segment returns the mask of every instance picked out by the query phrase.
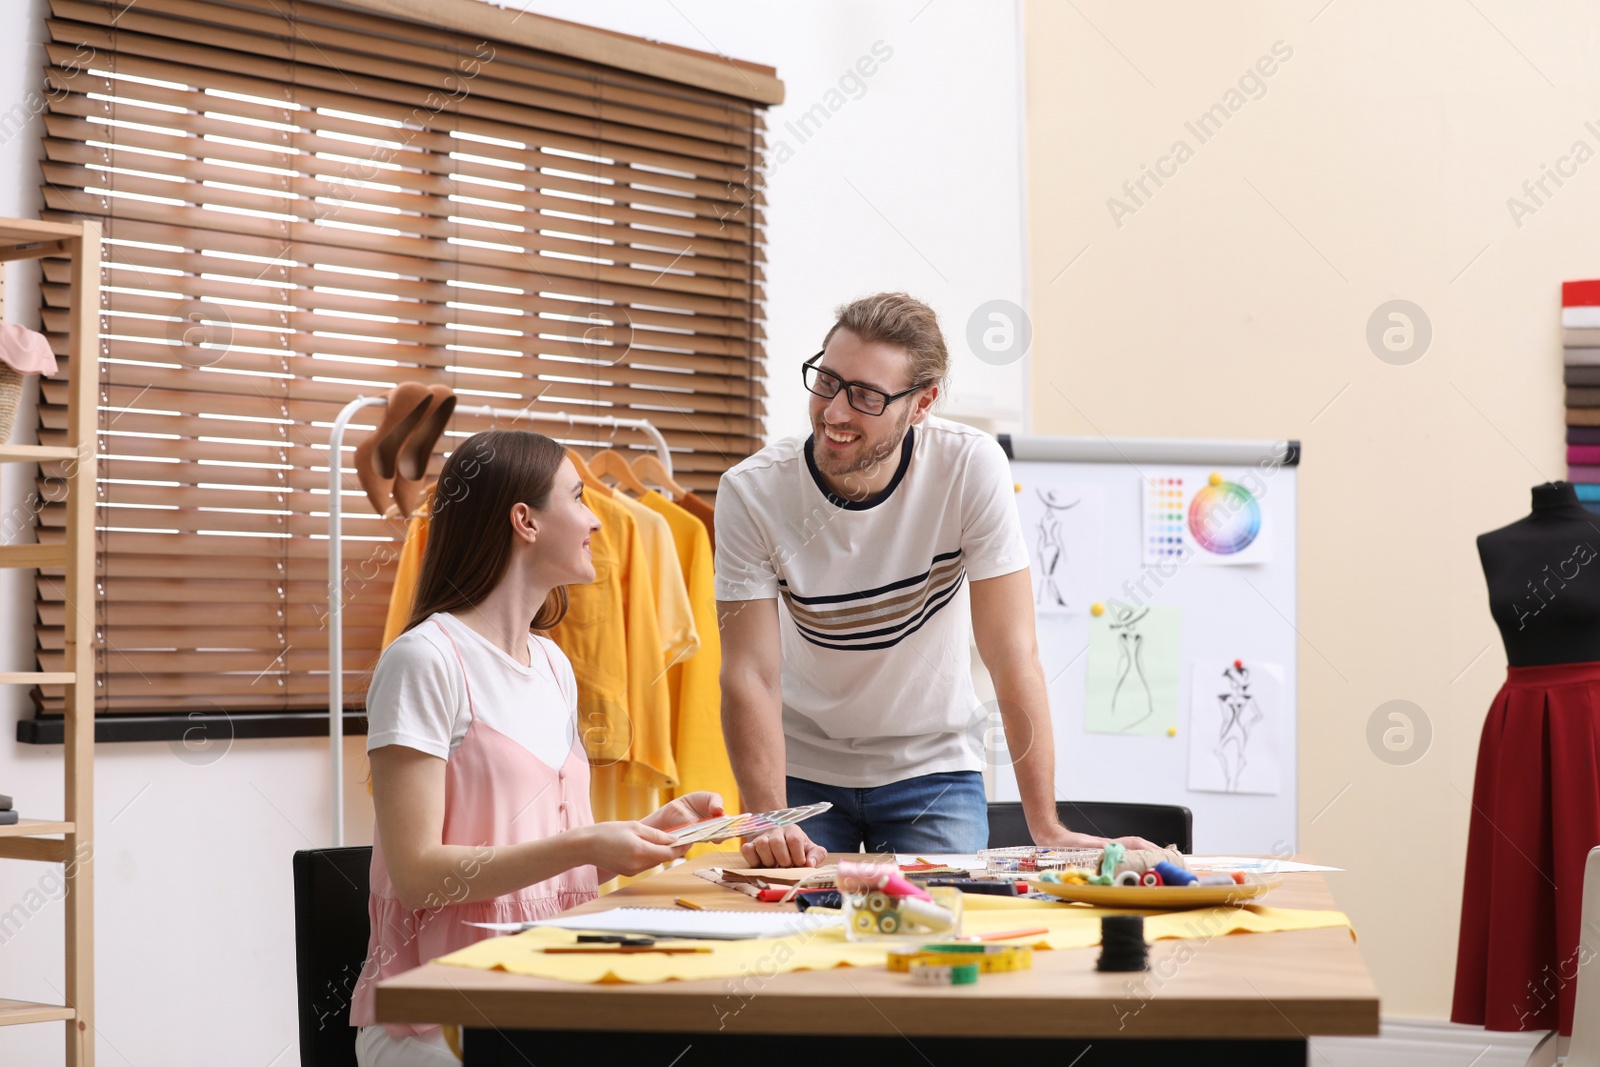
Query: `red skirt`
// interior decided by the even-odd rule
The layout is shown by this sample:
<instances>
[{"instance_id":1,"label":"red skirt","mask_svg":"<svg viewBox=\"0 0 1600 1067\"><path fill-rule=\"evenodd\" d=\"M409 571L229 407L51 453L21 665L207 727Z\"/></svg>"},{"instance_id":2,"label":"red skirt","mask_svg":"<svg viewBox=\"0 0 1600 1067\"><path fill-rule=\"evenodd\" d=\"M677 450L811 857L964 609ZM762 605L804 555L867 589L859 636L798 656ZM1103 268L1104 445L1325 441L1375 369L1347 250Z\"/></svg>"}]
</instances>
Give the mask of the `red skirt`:
<instances>
[{"instance_id":1,"label":"red skirt","mask_svg":"<svg viewBox=\"0 0 1600 1067\"><path fill-rule=\"evenodd\" d=\"M1579 953L1581 901L1587 852L1600 843L1600 661L1524 668L1512 667L1488 714L1481 735L1468 840L1452 1021L1499 1030L1556 1029L1571 1035Z\"/></svg>"}]
</instances>

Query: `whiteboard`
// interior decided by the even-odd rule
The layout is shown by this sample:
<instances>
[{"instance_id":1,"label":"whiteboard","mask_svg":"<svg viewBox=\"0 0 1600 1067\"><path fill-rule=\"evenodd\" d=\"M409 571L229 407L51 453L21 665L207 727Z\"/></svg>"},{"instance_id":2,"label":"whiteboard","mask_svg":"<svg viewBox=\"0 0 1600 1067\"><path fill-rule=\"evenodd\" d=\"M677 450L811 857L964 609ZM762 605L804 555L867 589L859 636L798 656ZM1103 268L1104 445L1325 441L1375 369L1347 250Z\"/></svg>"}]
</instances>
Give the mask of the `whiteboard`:
<instances>
[{"instance_id":1,"label":"whiteboard","mask_svg":"<svg viewBox=\"0 0 1600 1067\"><path fill-rule=\"evenodd\" d=\"M1035 582L1037 630L1054 728L1057 800L1179 803L1192 809L1196 853L1274 853L1295 850L1297 823L1297 713L1296 488L1299 442L1171 440L1000 436L1012 465ZM1217 481L1245 486L1259 511L1259 531L1244 549L1220 543L1195 519L1187 552L1152 558L1150 523L1164 519L1158 507L1146 518L1149 484L1163 476L1190 491ZM1113 640L1109 620L1137 618L1154 608L1153 619L1178 617L1172 640L1160 645L1152 632L1140 652L1162 653L1150 668L1177 666L1176 701L1169 700L1170 720L1160 711L1133 727L1150 733L1092 732L1085 714L1091 660L1098 664L1094 723L1106 726L1107 693L1126 709L1130 659ZM1218 699L1231 685L1218 668L1237 660L1254 669L1255 690L1275 706L1251 707L1247 735ZM993 800L1020 800L1007 754L991 752L985 766ZM1051 559L1055 562L1051 587L1040 584ZM1105 684L1108 669L1118 677L1114 690ZM1091 655L1091 624L1101 629ZM1055 509L1044 531L1047 498ZM1267 786L1276 792L1228 791Z\"/></svg>"}]
</instances>

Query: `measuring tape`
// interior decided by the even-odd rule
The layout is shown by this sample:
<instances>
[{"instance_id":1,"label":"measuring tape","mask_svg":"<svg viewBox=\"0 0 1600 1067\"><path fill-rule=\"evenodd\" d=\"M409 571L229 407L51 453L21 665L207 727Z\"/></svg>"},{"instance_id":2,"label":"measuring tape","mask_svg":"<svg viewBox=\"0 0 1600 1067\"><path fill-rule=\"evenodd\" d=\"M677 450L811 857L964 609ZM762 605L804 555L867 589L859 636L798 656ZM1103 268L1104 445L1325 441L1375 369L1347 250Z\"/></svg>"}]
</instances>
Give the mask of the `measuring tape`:
<instances>
[{"instance_id":1,"label":"measuring tape","mask_svg":"<svg viewBox=\"0 0 1600 1067\"><path fill-rule=\"evenodd\" d=\"M1033 962L1033 946L962 944L936 945L912 949L894 949L889 952L887 965L889 971L896 973L911 973L918 962L939 966L958 966L976 964L980 973L1000 973L1031 969Z\"/></svg>"}]
</instances>

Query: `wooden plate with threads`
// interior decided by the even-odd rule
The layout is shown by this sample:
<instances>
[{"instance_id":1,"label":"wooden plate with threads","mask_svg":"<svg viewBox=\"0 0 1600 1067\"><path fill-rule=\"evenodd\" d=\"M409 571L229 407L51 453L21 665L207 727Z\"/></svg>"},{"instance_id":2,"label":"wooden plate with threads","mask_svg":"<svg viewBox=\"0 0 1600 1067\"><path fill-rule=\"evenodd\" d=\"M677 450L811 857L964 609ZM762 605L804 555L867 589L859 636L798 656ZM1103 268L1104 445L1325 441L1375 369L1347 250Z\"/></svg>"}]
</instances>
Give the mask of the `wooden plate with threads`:
<instances>
[{"instance_id":1,"label":"wooden plate with threads","mask_svg":"<svg viewBox=\"0 0 1600 1067\"><path fill-rule=\"evenodd\" d=\"M1110 886L1058 883L1029 879L1028 884L1031 889L1068 901L1112 908L1168 910L1250 904L1283 882L1283 878L1260 879L1248 877L1245 883L1225 886Z\"/></svg>"}]
</instances>

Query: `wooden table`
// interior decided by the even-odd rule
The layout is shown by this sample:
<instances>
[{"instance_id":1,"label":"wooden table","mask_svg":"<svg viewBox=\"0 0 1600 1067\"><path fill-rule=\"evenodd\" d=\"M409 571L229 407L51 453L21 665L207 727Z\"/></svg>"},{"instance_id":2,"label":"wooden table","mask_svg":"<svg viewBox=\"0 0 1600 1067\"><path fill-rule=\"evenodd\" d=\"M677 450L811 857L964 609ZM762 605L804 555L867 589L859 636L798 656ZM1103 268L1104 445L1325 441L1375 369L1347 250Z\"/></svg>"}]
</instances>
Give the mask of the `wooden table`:
<instances>
[{"instance_id":1,"label":"wooden table","mask_svg":"<svg viewBox=\"0 0 1600 1067\"><path fill-rule=\"evenodd\" d=\"M853 1062L959 1064L1002 1056L1046 1054L1052 1067L1087 1067L1115 1063L1169 1063L1183 1067L1305 1064L1309 1035L1377 1035L1379 997L1347 928L1151 942L1149 971L1130 975L1095 971L1099 948L1037 952L1033 971L984 978L975 986L930 988L879 968L850 968L647 985L576 984L430 963L380 984L375 998L378 1021L461 1024L467 1067L580 1062L579 1056L632 1065L730 1067L730 1055L769 1067L791 1063L817 1067L819 1056L849 1054ZM620 906L669 907L682 895L711 907L773 909L690 874L698 866L743 866L736 853L703 856L573 910L574 914ZM1262 903L1291 908L1336 909L1321 873L1290 874Z\"/></svg>"}]
</instances>

